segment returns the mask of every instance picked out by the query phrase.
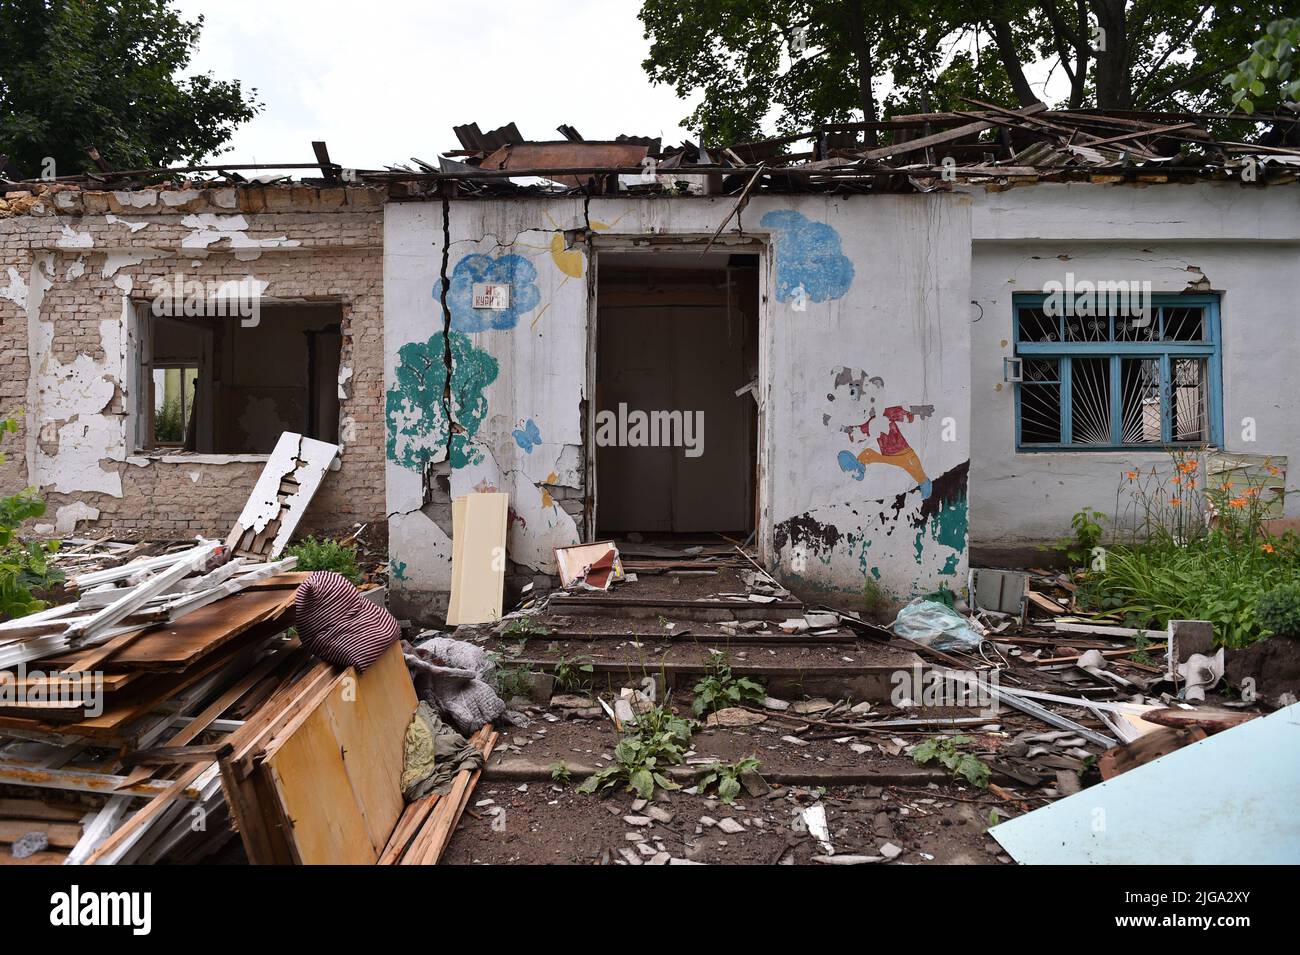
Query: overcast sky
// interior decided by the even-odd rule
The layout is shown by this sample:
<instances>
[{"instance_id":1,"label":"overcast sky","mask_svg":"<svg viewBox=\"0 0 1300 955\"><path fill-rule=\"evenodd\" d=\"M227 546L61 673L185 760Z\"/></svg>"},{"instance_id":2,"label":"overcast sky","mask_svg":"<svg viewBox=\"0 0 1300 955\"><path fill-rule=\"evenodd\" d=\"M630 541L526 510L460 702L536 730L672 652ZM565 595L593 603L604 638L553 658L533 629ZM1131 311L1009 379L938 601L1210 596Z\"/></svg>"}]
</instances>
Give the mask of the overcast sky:
<instances>
[{"instance_id":1,"label":"overcast sky","mask_svg":"<svg viewBox=\"0 0 1300 955\"><path fill-rule=\"evenodd\" d=\"M526 138L560 139L555 126L567 122L589 139L611 139L621 133L657 136L675 143L687 135L677 124L694 107L665 86L651 87L640 65L648 50L634 0L493 0L492 4L393 0L342 3L334 0L181 0L175 5L188 20L201 13L206 18L193 68L257 88L265 110L236 133L225 159L246 162L311 162L311 140L326 140L333 160L346 167L375 168L417 157L435 163L439 152L458 147L451 126L475 122L485 131L513 120Z\"/></svg>"}]
</instances>

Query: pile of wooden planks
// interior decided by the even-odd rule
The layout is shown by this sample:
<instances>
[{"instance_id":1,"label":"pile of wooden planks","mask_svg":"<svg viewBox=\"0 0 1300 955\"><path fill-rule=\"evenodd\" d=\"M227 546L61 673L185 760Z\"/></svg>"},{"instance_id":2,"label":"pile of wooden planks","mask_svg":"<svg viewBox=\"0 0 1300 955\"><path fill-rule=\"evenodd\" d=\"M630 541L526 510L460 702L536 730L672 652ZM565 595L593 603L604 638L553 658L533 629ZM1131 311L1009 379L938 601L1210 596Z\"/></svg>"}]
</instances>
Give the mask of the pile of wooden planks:
<instances>
[{"instance_id":1,"label":"pile of wooden planks","mask_svg":"<svg viewBox=\"0 0 1300 955\"><path fill-rule=\"evenodd\" d=\"M280 671L307 657L287 632L293 621L293 597L304 574L277 575L194 612L175 624L147 629L130 641L110 642L88 670L84 651L43 660L44 670L10 672L16 697L0 708L0 783L10 797L45 806L65 827L34 862L107 863L194 860L222 847L231 837L213 748L235 731L271 690ZM57 706L41 708L15 692L20 685L26 694L45 693ZM71 846L66 813L74 810L80 832ZM0 826L0 843L25 834L15 826Z\"/></svg>"}]
</instances>

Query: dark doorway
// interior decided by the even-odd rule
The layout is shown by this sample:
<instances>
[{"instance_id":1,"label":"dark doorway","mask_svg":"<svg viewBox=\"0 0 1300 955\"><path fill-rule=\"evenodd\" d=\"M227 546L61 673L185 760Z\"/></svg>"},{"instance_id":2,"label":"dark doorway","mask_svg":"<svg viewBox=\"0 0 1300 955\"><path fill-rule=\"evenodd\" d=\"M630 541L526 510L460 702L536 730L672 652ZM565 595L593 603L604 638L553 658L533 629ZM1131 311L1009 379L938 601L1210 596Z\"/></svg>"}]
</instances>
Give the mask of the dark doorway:
<instances>
[{"instance_id":1,"label":"dark doorway","mask_svg":"<svg viewBox=\"0 0 1300 955\"><path fill-rule=\"evenodd\" d=\"M676 253L602 252L598 270L595 440L597 535L603 537L639 532L658 535L719 532L744 537L755 528L758 416L753 388L758 376L759 332L758 255L693 251Z\"/></svg>"}]
</instances>

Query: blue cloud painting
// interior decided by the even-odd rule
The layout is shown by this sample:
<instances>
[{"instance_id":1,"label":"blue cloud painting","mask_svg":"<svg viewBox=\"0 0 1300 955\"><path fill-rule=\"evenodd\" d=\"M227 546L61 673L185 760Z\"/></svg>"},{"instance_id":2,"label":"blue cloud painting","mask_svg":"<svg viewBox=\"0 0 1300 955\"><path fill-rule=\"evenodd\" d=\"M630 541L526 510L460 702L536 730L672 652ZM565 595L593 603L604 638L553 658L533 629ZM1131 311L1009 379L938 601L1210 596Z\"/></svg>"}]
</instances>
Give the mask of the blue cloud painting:
<instances>
[{"instance_id":1,"label":"blue cloud painting","mask_svg":"<svg viewBox=\"0 0 1300 955\"><path fill-rule=\"evenodd\" d=\"M854 265L843 253L839 233L826 223L811 221L795 210L776 210L763 215L760 225L773 231L776 257L776 296L778 301L786 302L796 297L798 288L802 286L806 298L814 303L841 298L848 290L854 277Z\"/></svg>"},{"instance_id":2,"label":"blue cloud painting","mask_svg":"<svg viewBox=\"0 0 1300 955\"><path fill-rule=\"evenodd\" d=\"M485 254L474 253L461 258L453 268L447 296L447 304L451 314L451 327L454 332L471 333L492 329L505 330L514 328L521 316L536 307L540 300L540 291L535 283L538 273L531 261L520 255L508 254L495 258ZM510 306L504 310L476 309L472 307L473 285L478 283L508 284L510 288ZM434 283L433 297L436 303L441 301L442 284L440 280Z\"/></svg>"}]
</instances>

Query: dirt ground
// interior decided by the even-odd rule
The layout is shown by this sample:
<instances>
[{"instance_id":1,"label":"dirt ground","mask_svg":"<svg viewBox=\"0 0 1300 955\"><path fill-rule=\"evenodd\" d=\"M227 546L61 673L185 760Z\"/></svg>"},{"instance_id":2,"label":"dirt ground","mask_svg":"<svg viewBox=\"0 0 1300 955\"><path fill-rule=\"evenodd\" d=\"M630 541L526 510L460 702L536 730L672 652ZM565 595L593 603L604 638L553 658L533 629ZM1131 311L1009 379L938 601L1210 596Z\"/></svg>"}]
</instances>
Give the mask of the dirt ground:
<instances>
[{"instance_id":1,"label":"dirt ground","mask_svg":"<svg viewBox=\"0 0 1300 955\"><path fill-rule=\"evenodd\" d=\"M973 796L970 789L948 785L916 791L897 787L845 786L821 790L778 786L766 797L741 796L731 807L714 798L677 791L657 795L654 806L672 815L664 822L653 820L633 808L634 796L620 791L607 796L578 794L575 781L567 787L546 783L480 785L448 848L443 864L645 864L673 859L706 864L809 864L826 853L802 823L801 809L822 805L835 855L880 857L880 864L991 864L1010 861L986 832L996 796ZM891 860L887 859L886 845L902 850Z\"/></svg>"}]
</instances>

